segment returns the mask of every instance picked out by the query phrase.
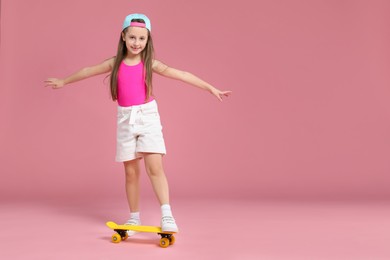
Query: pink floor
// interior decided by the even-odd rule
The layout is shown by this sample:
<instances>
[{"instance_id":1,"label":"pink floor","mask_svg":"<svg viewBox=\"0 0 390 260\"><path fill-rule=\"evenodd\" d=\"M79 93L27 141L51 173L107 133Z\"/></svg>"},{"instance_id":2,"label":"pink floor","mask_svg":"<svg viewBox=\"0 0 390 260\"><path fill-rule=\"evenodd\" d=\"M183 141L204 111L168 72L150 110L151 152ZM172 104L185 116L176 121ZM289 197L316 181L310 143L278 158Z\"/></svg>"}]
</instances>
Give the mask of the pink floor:
<instances>
[{"instance_id":1,"label":"pink floor","mask_svg":"<svg viewBox=\"0 0 390 260\"><path fill-rule=\"evenodd\" d=\"M68 202L49 201L1 202L1 209L0 219L2 223L0 238L0 259L187 259L255 259L278 260L312 259L369 260L390 259L390 206L388 202L301 202L229 200L207 200L189 200L175 201L174 213L182 231L176 237L176 244L166 249L160 248L158 244L159 238L154 234L142 233L117 245L110 242L112 231L105 226L105 222L109 220L120 222L126 218L127 214L124 201L107 201L97 200L90 202L85 200ZM158 225L159 208L155 201L143 201L143 224Z\"/></svg>"}]
</instances>

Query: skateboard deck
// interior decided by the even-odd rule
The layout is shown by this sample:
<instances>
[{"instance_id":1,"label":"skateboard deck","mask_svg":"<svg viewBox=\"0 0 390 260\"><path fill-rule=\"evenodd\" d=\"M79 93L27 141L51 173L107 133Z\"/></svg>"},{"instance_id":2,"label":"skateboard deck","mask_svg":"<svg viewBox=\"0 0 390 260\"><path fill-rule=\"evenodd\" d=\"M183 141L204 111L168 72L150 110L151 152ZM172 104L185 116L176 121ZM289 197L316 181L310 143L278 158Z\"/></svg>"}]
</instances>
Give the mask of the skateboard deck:
<instances>
[{"instance_id":1,"label":"skateboard deck","mask_svg":"<svg viewBox=\"0 0 390 260\"><path fill-rule=\"evenodd\" d=\"M127 231L130 230L138 232L142 232L155 233L161 236L160 242L160 246L164 248L168 247L169 245L173 245L175 241L175 238L173 234L177 233L175 232L162 232L161 227L153 226L147 226L125 225L119 225L114 222L110 221L105 224L110 228L117 232L112 235L112 242L117 243L122 242L120 241L125 240L128 238Z\"/></svg>"}]
</instances>

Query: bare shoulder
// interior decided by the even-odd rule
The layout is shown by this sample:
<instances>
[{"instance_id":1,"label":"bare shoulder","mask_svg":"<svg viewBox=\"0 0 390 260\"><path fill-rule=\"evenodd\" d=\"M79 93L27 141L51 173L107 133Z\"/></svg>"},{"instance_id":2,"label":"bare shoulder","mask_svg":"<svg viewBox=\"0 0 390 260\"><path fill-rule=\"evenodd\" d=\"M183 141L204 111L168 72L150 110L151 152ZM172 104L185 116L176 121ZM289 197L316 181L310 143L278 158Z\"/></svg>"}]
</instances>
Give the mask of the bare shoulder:
<instances>
[{"instance_id":1,"label":"bare shoulder","mask_svg":"<svg viewBox=\"0 0 390 260\"><path fill-rule=\"evenodd\" d=\"M96 65L91 67L92 72L94 75L99 74L106 73L112 71L112 70L114 66L116 57L111 57Z\"/></svg>"},{"instance_id":2,"label":"bare shoulder","mask_svg":"<svg viewBox=\"0 0 390 260\"><path fill-rule=\"evenodd\" d=\"M102 64L103 64L110 67L111 69L113 68L115 63L116 58L115 56L110 58L109 58L103 61Z\"/></svg>"},{"instance_id":3,"label":"bare shoulder","mask_svg":"<svg viewBox=\"0 0 390 260\"><path fill-rule=\"evenodd\" d=\"M152 68L154 72L159 73L159 74L165 71L168 67L167 65L162 62L158 60L153 60Z\"/></svg>"}]
</instances>

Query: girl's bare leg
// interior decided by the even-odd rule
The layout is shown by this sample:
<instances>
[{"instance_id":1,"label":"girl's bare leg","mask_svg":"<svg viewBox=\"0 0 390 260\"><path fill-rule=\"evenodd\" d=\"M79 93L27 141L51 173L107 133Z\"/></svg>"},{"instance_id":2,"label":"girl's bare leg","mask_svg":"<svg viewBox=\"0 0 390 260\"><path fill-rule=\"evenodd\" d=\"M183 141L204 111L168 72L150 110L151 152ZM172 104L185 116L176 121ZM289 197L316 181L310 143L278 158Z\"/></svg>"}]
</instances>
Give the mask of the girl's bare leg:
<instances>
[{"instance_id":1,"label":"girl's bare leg","mask_svg":"<svg viewBox=\"0 0 390 260\"><path fill-rule=\"evenodd\" d=\"M167 179L163 169L162 160L162 155L153 153L144 153L145 166L146 170L152 184L153 189L160 203L160 205L169 204L169 188Z\"/></svg>"},{"instance_id":2,"label":"girl's bare leg","mask_svg":"<svg viewBox=\"0 0 390 260\"><path fill-rule=\"evenodd\" d=\"M131 212L139 212L139 205L140 187L139 182L140 176L139 159L134 159L136 160L126 161L124 162L125 174L126 178L126 182L125 182L127 198L130 211Z\"/></svg>"},{"instance_id":3,"label":"girl's bare leg","mask_svg":"<svg viewBox=\"0 0 390 260\"><path fill-rule=\"evenodd\" d=\"M162 155L158 154L146 153L144 156L146 170L151 182L155 193L160 203L162 212L161 227L163 231L168 231L177 232L178 228L172 214L171 208L169 204L169 188L167 179L163 169L162 160Z\"/></svg>"}]
</instances>

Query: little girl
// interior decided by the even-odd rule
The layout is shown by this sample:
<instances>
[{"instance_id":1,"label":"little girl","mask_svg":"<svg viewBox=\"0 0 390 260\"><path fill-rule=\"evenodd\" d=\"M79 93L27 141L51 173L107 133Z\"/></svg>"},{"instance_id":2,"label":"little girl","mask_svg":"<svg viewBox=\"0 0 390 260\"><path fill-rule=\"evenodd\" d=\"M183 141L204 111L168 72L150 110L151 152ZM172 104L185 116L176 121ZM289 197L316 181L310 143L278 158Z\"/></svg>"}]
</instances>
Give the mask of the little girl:
<instances>
[{"instance_id":1,"label":"little girl","mask_svg":"<svg viewBox=\"0 0 390 260\"><path fill-rule=\"evenodd\" d=\"M116 161L124 163L126 178L126 191L130 212L130 217L126 224L131 225L140 225L139 200L140 158L144 159L146 171L150 179L155 193L160 203L162 212L161 227L163 231L179 232L170 207L168 183L164 171L162 163L162 157L166 152L157 104L153 95L152 80L153 72L166 77L179 80L208 91L222 102L222 96L229 96L232 91L221 91L190 73L172 68L154 58L154 51L151 33L151 23L147 16L140 14L130 14L125 18L120 37L116 56L108 59L97 65L84 68L73 74L63 79L49 78L45 81L45 85L57 90L65 85L97 75L111 72L110 79L111 94L112 100L118 102L117 123L117 142ZM128 231L130 236L136 233L132 231Z\"/></svg>"}]
</instances>

